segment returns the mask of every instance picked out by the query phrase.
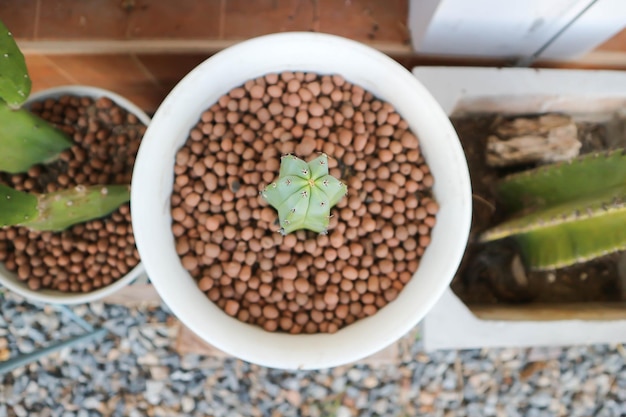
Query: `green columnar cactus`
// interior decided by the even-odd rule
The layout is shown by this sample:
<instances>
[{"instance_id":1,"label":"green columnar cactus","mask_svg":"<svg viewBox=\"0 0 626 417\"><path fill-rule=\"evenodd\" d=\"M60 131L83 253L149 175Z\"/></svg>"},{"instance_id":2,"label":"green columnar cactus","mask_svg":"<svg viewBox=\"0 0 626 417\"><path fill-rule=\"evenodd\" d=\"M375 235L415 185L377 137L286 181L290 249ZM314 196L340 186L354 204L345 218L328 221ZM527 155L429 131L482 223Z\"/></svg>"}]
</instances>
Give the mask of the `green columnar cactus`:
<instances>
[{"instance_id":1,"label":"green columnar cactus","mask_svg":"<svg viewBox=\"0 0 626 417\"><path fill-rule=\"evenodd\" d=\"M292 155L282 156L278 180L267 186L261 193L262 197L279 212L280 233L286 234L301 229L307 229L323 234L327 233L330 216L330 209L342 199L347 193L347 186L343 183L329 174L327 154L323 154L308 163Z\"/></svg>"},{"instance_id":2,"label":"green columnar cactus","mask_svg":"<svg viewBox=\"0 0 626 417\"><path fill-rule=\"evenodd\" d=\"M0 21L0 98L4 99L10 106L15 108L20 106L27 98L31 89L31 81L29 77L24 57L14 39L11 33L5 25Z\"/></svg>"},{"instance_id":3,"label":"green columnar cactus","mask_svg":"<svg viewBox=\"0 0 626 417\"><path fill-rule=\"evenodd\" d=\"M61 152L71 147L73 143L66 135L27 110L18 108L30 96L31 84L23 54L5 25L0 21L0 171L14 174L25 172L33 165L51 161L59 156ZM72 225L108 215L122 204L129 201L130 195L128 187L124 185L79 186L74 189L39 195L28 194L0 184L0 227L16 225L24 226L36 230L61 231Z\"/></svg>"},{"instance_id":4,"label":"green columnar cactus","mask_svg":"<svg viewBox=\"0 0 626 417\"><path fill-rule=\"evenodd\" d=\"M129 187L124 185L102 186L78 186L73 189L38 195L17 191L11 188L0 184L0 227L18 225L41 231L61 231L75 224L106 216L123 204L130 200Z\"/></svg>"},{"instance_id":5,"label":"green columnar cactus","mask_svg":"<svg viewBox=\"0 0 626 417\"><path fill-rule=\"evenodd\" d=\"M62 133L26 110L18 109L29 96L31 88L31 81L29 77L24 57L7 27L0 20L0 150L0 171L15 173L25 172L34 164L47 162L55 158L64 150L72 145L71 141Z\"/></svg>"},{"instance_id":6,"label":"green columnar cactus","mask_svg":"<svg viewBox=\"0 0 626 417\"><path fill-rule=\"evenodd\" d=\"M626 150L620 150L601 154L584 156L567 163L554 164L507 177L498 186L498 196L514 215L511 219L483 233L480 240L485 242L512 236L519 244L527 264L533 269L540 270L556 269L592 259L610 253L626 249L626 161Z\"/></svg>"},{"instance_id":7,"label":"green columnar cactus","mask_svg":"<svg viewBox=\"0 0 626 417\"><path fill-rule=\"evenodd\" d=\"M31 166L35 164L48 162L55 159L62 151L71 147L72 143L64 134L43 120L24 109L12 109L4 102L0 100L0 150L0 171L11 173L19 173L27 171Z\"/></svg>"}]
</instances>

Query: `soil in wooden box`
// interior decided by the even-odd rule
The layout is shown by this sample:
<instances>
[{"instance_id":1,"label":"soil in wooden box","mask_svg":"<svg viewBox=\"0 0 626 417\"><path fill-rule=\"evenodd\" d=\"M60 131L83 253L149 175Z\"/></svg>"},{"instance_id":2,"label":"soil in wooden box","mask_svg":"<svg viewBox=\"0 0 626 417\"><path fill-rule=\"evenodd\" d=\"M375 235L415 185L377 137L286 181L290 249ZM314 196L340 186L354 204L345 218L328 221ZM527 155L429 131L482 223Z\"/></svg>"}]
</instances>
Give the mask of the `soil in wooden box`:
<instances>
[{"instance_id":1,"label":"soil in wooden box","mask_svg":"<svg viewBox=\"0 0 626 417\"><path fill-rule=\"evenodd\" d=\"M483 231L503 221L503 215L495 196L494 187L497 181L509 174L537 166L533 163L511 168L495 168L486 163L486 149L487 139L495 124L500 122L502 116L490 114L453 117L452 121L458 133L466 154L472 182L473 196L473 216L470 242L458 273L451 285L454 292L468 305L541 303L546 304L589 302L606 302L625 301L626 295L624 271L619 271L618 262L623 253L612 254L589 262L551 271L527 271L523 274L515 274L514 269L524 267L513 259L520 253L513 240L499 240L485 244L477 243L477 236ZM602 151L626 146L626 120L616 117L606 117L602 122L576 121L578 139L581 143L580 154Z\"/></svg>"}]
</instances>

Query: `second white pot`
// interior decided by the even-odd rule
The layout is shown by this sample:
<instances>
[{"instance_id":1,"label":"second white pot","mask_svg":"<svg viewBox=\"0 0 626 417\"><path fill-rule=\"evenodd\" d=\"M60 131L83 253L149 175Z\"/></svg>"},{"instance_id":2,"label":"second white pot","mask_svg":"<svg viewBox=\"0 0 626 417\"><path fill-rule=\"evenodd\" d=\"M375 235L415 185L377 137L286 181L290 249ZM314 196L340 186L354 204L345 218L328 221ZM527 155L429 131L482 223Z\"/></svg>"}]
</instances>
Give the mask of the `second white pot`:
<instances>
[{"instance_id":1,"label":"second white pot","mask_svg":"<svg viewBox=\"0 0 626 417\"><path fill-rule=\"evenodd\" d=\"M86 303L101 299L115 292L128 285L145 272L143 264L141 262L125 275L108 286L86 293L68 293L55 290L44 289L35 291L29 288L25 282L19 279L17 275L7 270L4 265L0 262L0 284L5 287L31 301L69 305ZM51 98L57 98L64 95L72 95L97 99L101 97L107 97L118 105L134 115L146 126L150 124L150 117L137 106L122 96L104 89L87 86L62 86L38 92L31 95L25 105L26 108L31 103Z\"/></svg>"},{"instance_id":2,"label":"second white pot","mask_svg":"<svg viewBox=\"0 0 626 417\"><path fill-rule=\"evenodd\" d=\"M153 283L165 302L182 322L207 342L232 355L247 361L271 367L295 369L324 368L349 363L369 355L396 341L418 323L442 294L454 275L466 246L471 218L471 189L465 157L455 132L446 115L428 92L407 70L385 55L360 43L329 35L309 33L283 33L252 39L220 52L197 67L178 84L158 109L141 145L133 175L132 194L133 224L139 252ZM261 75L283 71L304 71L325 74L339 74L392 104L405 119L420 139L423 152L435 178L434 194L440 206L430 245L423 256L419 268L397 299L372 316L348 326L333 334L295 335L268 332L230 317L210 301L183 267L177 254L171 229L170 200L174 177L173 170L176 152L186 141L190 130L197 122L201 113L231 89Z\"/></svg>"}]
</instances>

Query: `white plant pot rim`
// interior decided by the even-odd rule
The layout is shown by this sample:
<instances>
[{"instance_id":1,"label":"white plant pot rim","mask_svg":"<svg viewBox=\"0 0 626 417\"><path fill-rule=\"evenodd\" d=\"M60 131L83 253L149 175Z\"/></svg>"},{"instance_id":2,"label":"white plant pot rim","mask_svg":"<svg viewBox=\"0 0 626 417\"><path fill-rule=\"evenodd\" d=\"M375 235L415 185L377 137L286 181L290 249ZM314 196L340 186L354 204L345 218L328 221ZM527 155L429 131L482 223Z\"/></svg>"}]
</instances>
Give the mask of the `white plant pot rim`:
<instances>
[{"instance_id":1,"label":"white plant pot rim","mask_svg":"<svg viewBox=\"0 0 626 417\"><path fill-rule=\"evenodd\" d=\"M20 280L15 274L10 272L0 262L0 284L30 301L55 304L73 305L96 301L110 295L128 285L145 272L144 265L140 262L125 275L111 284L96 290L85 293L67 293L55 290L45 289L35 291L30 289L25 282ZM150 118L144 111L124 97L102 88L78 85L68 85L47 89L31 94L24 106L28 107L30 103L51 98L57 98L63 95L87 96L92 98L107 97L120 106L136 116L143 123L148 126L150 122Z\"/></svg>"},{"instance_id":2,"label":"white plant pot rim","mask_svg":"<svg viewBox=\"0 0 626 417\"><path fill-rule=\"evenodd\" d=\"M436 101L411 73L387 56L360 43L332 35L294 32L269 35L245 41L218 53L195 68L175 87L157 110L142 142L135 165L131 195L133 226L139 251L152 282L168 307L184 324L208 343L227 353L246 361L270 367L290 369L313 369L326 368L352 362L374 353L399 339L418 323L446 289L455 273L465 249L471 223L471 188L465 156L451 123ZM203 112L223 94L250 79L269 73L281 71L307 71L321 73L338 73L393 104L421 139L422 149L435 178L434 194L441 206L430 247L426 251L417 272L396 299L371 317L357 321L334 334L296 335L266 332L259 327L245 324L227 315L208 299L182 265L176 252L171 228L170 199L174 177L173 167L176 152L186 141L189 131Z\"/></svg>"}]
</instances>

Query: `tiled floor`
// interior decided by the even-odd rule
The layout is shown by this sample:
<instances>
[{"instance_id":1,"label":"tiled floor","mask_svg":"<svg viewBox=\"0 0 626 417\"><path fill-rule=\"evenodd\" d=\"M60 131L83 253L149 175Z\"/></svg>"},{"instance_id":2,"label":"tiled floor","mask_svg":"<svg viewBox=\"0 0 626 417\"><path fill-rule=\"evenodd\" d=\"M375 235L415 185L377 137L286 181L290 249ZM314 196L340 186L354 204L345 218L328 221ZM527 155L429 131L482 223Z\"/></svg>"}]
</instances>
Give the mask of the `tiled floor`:
<instances>
[{"instance_id":1,"label":"tiled floor","mask_svg":"<svg viewBox=\"0 0 626 417\"><path fill-rule=\"evenodd\" d=\"M293 30L330 32L361 40L373 40L391 42L409 42L405 25L408 9L408 0L231 0L124 0L120 1L102 0L77 1L73 0L3 0L0 4L0 15L20 39L35 40L74 39L88 40L99 39L115 40L142 39L240 39L267 33Z\"/></svg>"},{"instance_id":2,"label":"tiled floor","mask_svg":"<svg viewBox=\"0 0 626 417\"><path fill-rule=\"evenodd\" d=\"M622 52L626 53L626 27L623 30L605 42L596 49L598 51L605 51Z\"/></svg>"},{"instance_id":3,"label":"tiled floor","mask_svg":"<svg viewBox=\"0 0 626 417\"><path fill-rule=\"evenodd\" d=\"M418 65L510 65L508 61L454 59L417 56L411 53L407 26L408 0L140 0L0 0L0 18L10 29L25 49L35 91L63 84L87 84L110 89L127 97L148 111L154 111L170 89L190 70L220 48L246 38L281 31L316 31L336 34L371 44L390 54L408 68ZM540 63L539 66L626 69L626 29L596 49L592 58L573 63Z\"/></svg>"}]
</instances>

